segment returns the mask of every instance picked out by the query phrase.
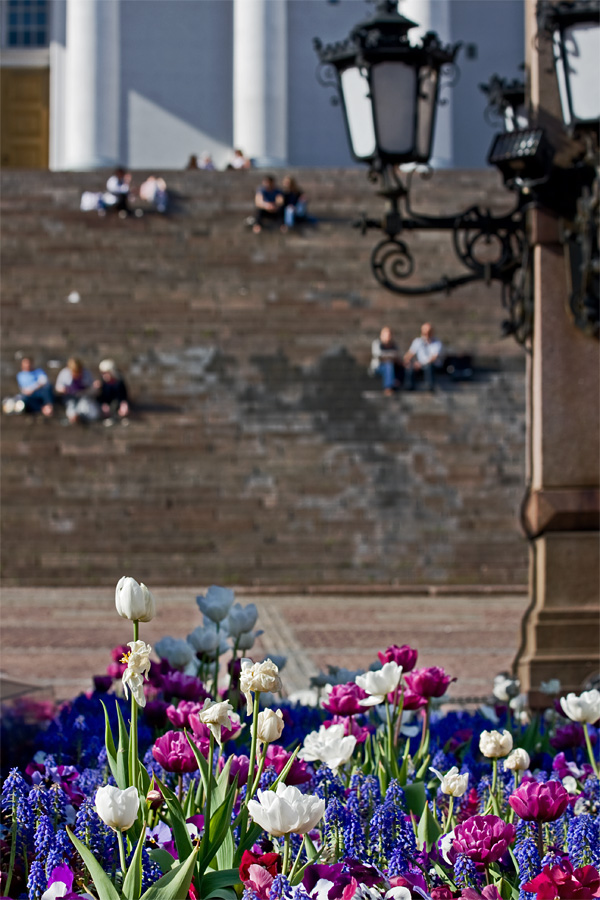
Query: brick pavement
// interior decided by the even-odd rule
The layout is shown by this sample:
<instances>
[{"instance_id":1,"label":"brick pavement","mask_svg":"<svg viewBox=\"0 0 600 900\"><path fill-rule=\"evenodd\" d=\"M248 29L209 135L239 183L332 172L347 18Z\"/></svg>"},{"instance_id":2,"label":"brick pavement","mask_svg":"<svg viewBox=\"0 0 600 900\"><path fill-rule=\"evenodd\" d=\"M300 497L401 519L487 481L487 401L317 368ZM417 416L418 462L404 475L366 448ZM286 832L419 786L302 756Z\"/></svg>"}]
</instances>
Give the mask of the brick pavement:
<instances>
[{"instance_id":1,"label":"brick pavement","mask_svg":"<svg viewBox=\"0 0 600 900\"><path fill-rule=\"evenodd\" d=\"M392 643L407 643L419 649L419 666L440 665L457 678L449 693L454 698L487 695L494 675L509 668L519 646L521 620L528 600L521 588L496 590L467 589L456 594L424 589L394 593L384 589L322 593L275 593L237 590L236 595L242 604L253 600L259 609L258 627L265 630L251 654L258 659L269 653L288 655L283 681L288 692L307 687L310 676L330 664L351 668L367 667L378 651ZM112 647L132 639L129 623L116 615L112 588L71 588L8 587L3 589L0 640L0 668L3 679L40 686L58 698L67 698L90 688L92 675L104 673ZM202 621L195 602L197 588L153 588L157 601L157 616L152 622L141 626L141 637L153 645L164 634L183 638Z\"/></svg>"}]
</instances>

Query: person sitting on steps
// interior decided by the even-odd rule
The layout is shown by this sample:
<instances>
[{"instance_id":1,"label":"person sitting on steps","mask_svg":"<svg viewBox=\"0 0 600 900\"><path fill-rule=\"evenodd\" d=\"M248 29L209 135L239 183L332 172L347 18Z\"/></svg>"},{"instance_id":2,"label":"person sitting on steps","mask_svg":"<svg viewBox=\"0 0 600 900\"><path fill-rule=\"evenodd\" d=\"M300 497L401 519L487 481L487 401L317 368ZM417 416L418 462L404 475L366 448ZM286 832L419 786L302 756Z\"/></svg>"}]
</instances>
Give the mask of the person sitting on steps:
<instances>
[{"instance_id":1,"label":"person sitting on steps","mask_svg":"<svg viewBox=\"0 0 600 900\"><path fill-rule=\"evenodd\" d=\"M283 226L283 209L284 197L282 192L276 185L273 175L265 175L255 195L255 215L253 227L253 232L256 234L260 233L266 220L273 221Z\"/></svg>"},{"instance_id":2,"label":"person sitting on steps","mask_svg":"<svg viewBox=\"0 0 600 900\"><path fill-rule=\"evenodd\" d=\"M434 329L430 323L423 323L420 337L414 339L404 357L404 364L406 368L406 388L410 391L415 390L415 374L421 372L428 390L433 392L435 388L434 381L435 370L441 366L442 343L434 337Z\"/></svg>"},{"instance_id":3,"label":"person sitting on steps","mask_svg":"<svg viewBox=\"0 0 600 900\"><path fill-rule=\"evenodd\" d=\"M370 374L381 377L383 383L384 395L390 396L401 387L403 376L403 369L399 354L398 347L393 337L392 331L389 326L384 326L381 330L379 337L372 342L372 357L369 369Z\"/></svg>"}]
</instances>

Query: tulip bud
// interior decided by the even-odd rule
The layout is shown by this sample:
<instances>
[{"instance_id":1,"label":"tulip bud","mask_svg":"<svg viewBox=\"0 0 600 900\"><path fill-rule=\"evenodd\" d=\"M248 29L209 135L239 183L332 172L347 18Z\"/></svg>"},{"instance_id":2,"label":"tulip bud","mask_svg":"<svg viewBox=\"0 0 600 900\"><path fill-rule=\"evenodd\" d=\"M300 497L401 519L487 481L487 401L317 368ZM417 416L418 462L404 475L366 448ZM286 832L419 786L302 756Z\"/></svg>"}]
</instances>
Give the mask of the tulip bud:
<instances>
[{"instance_id":1,"label":"tulip bud","mask_svg":"<svg viewBox=\"0 0 600 900\"><path fill-rule=\"evenodd\" d=\"M155 601L153 595L143 583L139 584L133 578L124 576L118 582L115 594L115 602L117 611L120 616L135 621L149 622L155 617Z\"/></svg>"},{"instance_id":2,"label":"tulip bud","mask_svg":"<svg viewBox=\"0 0 600 900\"><path fill-rule=\"evenodd\" d=\"M133 786L123 790L111 785L107 785L96 790L95 805L97 813L107 826L115 830L122 831L128 830L136 821L140 803L137 789Z\"/></svg>"},{"instance_id":3,"label":"tulip bud","mask_svg":"<svg viewBox=\"0 0 600 900\"><path fill-rule=\"evenodd\" d=\"M516 747L504 761L504 768L515 771L524 771L530 767L530 757L526 750Z\"/></svg>"},{"instance_id":4,"label":"tulip bud","mask_svg":"<svg viewBox=\"0 0 600 900\"><path fill-rule=\"evenodd\" d=\"M160 790L156 789L152 789L148 791L146 796L146 800L150 809L154 810L158 809L163 805L164 800L163 796Z\"/></svg>"},{"instance_id":5,"label":"tulip bud","mask_svg":"<svg viewBox=\"0 0 600 900\"><path fill-rule=\"evenodd\" d=\"M263 743L271 743L278 740L281 736L284 726L283 715L281 710L274 711L271 709L266 709L258 714L257 736L258 740Z\"/></svg>"},{"instance_id":6,"label":"tulip bud","mask_svg":"<svg viewBox=\"0 0 600 900\"><path fill-rule=\"evenodd\" d=\"M513 745L512 735L506 729L502 733L495 731L483 731L480 736L479 748L483 755L489 758L496 758L508 755L512 749Z\"/></svg>"}]
</instances>

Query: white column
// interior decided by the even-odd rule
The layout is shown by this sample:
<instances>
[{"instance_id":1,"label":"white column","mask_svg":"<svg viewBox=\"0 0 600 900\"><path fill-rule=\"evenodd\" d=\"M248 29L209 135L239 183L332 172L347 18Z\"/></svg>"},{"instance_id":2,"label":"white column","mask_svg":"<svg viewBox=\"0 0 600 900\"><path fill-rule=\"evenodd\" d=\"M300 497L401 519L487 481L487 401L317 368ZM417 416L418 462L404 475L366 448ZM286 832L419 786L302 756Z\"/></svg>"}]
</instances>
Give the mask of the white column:
<instances>
[{"instance_id":1,"label":"white column","mask_svg":"<svg viewBox=\"0 0 600 900\"><path fill-rule=\"evenodd\" d=\"M119 0L68 0L66 22L64 148L63 168L81 170L114 165L119 162L120 143L119 138L120 49Z\"/></svg>"},{"instance_id":2,"label":"white column","mask_svg":"<svg viewBox=\"0 0 600 900\"><path fill-rule=\"evenodd\" d=\"M450 0L399 0L398 8L400 13L418 24L419 28L412 29L409 33L410 42L416 42L428 31L436 32L442 43L451 43ZM443 105L437 105L436 118L431 165L437 168L453 168L453 131L452 114L453 104L452 89L444 86L444 79L442 79L440 93L437 98L448 101Z\"/></svg>"},{"instance_id":3,"label":"white column","mask_svg":"<svg viewBox=\"0 0 600 900\"><path fill-rule=\"evenodd\" d=\"M234 0L234 146L263 165L281 166L287 163L287 0Z\"/></svg>"}]
</instances>

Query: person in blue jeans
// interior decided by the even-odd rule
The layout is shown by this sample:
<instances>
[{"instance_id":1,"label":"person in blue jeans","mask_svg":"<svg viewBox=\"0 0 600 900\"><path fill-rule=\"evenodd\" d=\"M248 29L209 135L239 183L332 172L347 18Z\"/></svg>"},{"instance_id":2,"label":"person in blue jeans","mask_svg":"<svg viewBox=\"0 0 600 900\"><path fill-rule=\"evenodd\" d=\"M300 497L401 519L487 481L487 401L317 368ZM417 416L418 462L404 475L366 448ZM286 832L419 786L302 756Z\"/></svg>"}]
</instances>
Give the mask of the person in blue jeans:
<instances>
[{"instance_id":1,"label":"person in blue jeans","mask_svg":"<svg viewBox=\"0 0 600 900\"><path fill-rule=\"evenodd\" d=\"M307 217L307 200L306 196L295 180L289 176L285 176L282 182L284 217L284 229L292 228L297 221L306 221Z\"/></svg>"},{"instance_id":2,"label":"person in blue jeans","mask_svg":"<svg viewBox=\"0 0 600 900\"><path fill-rule=\"evenodd\" d=\"M383 326L379 338L372 341L372 357L369 369L370 374L381 377L385 396L390 396L402 386L403 370L398 351L398 347L394 340L390 326Z\"/></svg>"},{"instance_id":3,"label":"person in blue jeans","mask_svg":"<svg viewBox=\"0 0 600 900\"><path fill-rule=\"evenodd\" d=\"M404 363L406 370L406 384L407 390L415 390L415 374L422 373L428 391L434 391L434 380L435 370L441 366L442 343L434 337L434 329L430 323L424 323L421 328L421 336L414 339L404 358Z\"/></svg>"},{"instance_id":4,"label":"person in blue jeans","mask_svg":"<svg viewBox=\"0 0 600 900\"><path fill-rule=\"evenodd\" d=\"M54 409L54 398L52 388L45 372L40 368L34 368L33 361L30 357L23 357L21 361L21 369L16 375L20 393L20 398L24 404L24 412L40 412L46 417L52 416Z\"/></svg>"}]
</instances>

